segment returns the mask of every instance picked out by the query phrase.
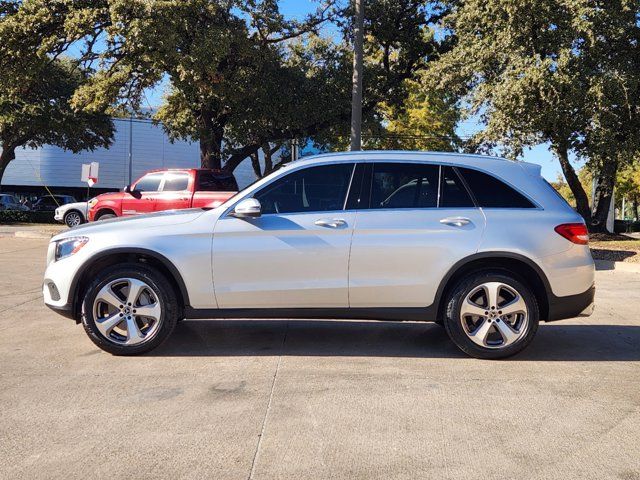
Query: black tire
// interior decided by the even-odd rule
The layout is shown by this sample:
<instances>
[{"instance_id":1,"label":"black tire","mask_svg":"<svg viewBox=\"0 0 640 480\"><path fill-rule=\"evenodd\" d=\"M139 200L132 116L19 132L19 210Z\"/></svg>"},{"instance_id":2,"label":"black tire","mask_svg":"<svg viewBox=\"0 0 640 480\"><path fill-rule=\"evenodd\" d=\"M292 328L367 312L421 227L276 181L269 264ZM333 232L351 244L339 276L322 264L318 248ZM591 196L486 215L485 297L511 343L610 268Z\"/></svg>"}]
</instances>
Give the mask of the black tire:
<instances>
[{"instance_id":1,"label":"black tire","mask_svg":"<svg viewBox=\"0 0 640 480\"><path fill-rule=\"evenodd\" d=\"M96 221L112 219L117 217L118 216L113 213L102 213L104 214L99 214L96 219Z\"/></svg>"},{"instance_id":2,"label":"black tire","mask_svg":"<svg viewBox=\"0 0 640 480\"><path fill-rule=\"evenodd\" d=\"M521 351L528 346L533 339L537 331L539 323L539 308L534 294L529 286L516 275L505 271L482 271L471 274L457 284L447 295L445 313L443 321L447 333L453 342L464 352L473 357L483 359L497 359L509 357ZM501 347L492 348L480 346L470 339L466 332L461 319L461 306L468 294L481 285L488 282L500 282L516 290L525 302L528 312L528 325L522 335L514 343Z\"/></svg>"},{"instance_id":3,"label":"black tire","mask_svg":"<svg viewBox=\"0 0 640 480\"><path fill-rule=\"evenodd\" d=\"M181 313L176 294L171 284L161 273L150 267L139 264L122 264L110 267L99 273L88 288L83 299L82 308L82 323L87 334L93 343L103 350L115 355L136 355L150 351L157 347L167 339L174 329ZM125 278L130 278L140 280L147 284L153 291L162 310L158 321L159 325L151 337L139 344L133 345L123 345L104 336L96 325L93 308L96 297L102 288L111 282Z\"/></svg>"},{"instance_id":4,"label":"black tire","mask_svg":"<svg viewBox=\"0 0 640 480\"><path fill-rule=\"evenodd\" d=\"M71 210L66 212L63 220L66 225L71 228L78 225L85 223L84 217L79 211L75 210ZM79 217L79 222L76 221Z\"/></svg>"}]
</instances>

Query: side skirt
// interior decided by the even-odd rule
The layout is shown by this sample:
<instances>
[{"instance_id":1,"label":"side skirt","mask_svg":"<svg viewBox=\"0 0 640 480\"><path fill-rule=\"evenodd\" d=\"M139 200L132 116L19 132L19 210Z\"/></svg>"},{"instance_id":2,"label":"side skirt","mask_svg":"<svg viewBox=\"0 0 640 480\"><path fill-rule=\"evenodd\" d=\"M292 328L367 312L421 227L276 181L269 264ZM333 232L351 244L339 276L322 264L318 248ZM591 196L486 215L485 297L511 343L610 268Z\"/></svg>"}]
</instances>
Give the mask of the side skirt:
<instances>
[{"instance_id":1,"label":"side skirt","mask_svg":"<svg viewBox=\"0 0 640 480\"><path fill-rule=\"evenodd\" d=\"M195 309L186 305L184 312L187 319L257 318L262 319L288 318L307 319L347 319L370 320L413 321L436 321L437 311L433 306L418 308L396 308L392 307L372 308L285 308L217 309Z\"/></svg>"}]
</instances>

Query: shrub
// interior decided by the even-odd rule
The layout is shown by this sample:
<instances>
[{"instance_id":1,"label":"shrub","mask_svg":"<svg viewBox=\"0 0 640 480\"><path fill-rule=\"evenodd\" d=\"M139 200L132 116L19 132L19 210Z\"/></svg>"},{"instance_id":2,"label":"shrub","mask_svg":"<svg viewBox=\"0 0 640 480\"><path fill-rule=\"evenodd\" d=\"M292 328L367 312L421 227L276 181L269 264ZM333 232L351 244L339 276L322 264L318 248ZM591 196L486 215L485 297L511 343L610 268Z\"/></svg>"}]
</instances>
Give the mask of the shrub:
<instances>
[{"instance_id":1,"label":"shrub","mask_svg":"<svg viewBox=\"0 0 640 480\"><path fill-rule=\"evenodd\" d=\"M54 212L34 211L24 211L2 210L0 213L0 224L25 223L56 223L54 219Z\"/></svg>"},{"instance_id":2,"label":"shrub","mask_svg":"<svg viewBox=\"0 0 640 480\"><path fill-rule=\"evenodd\" d=\"M625 233L628 231L630 222L626 220L620 220L616 219L614 222L614 233Z\"/></svg>"}]
</instances>

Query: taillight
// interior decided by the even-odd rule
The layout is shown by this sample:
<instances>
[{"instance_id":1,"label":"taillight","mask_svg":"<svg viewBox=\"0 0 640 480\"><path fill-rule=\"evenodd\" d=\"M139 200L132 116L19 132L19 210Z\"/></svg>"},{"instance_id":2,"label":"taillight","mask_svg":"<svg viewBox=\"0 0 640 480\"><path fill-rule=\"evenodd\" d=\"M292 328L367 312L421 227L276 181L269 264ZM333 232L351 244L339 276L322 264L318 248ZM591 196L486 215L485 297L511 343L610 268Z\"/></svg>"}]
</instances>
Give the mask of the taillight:
<instances>
[{"instance_id":1,"label":"taillight","mask_svg":"<svg viewBox=\"0 0 640 480\"><path fill-rule=\"evenodd\" d=\"M573 243L577 244L584 245L588 244L589 238L587 229L585 224L581 223L569 223L567 224L562 224L555 227L555 231L560 235Z\"/></svg>"}]
</instances>

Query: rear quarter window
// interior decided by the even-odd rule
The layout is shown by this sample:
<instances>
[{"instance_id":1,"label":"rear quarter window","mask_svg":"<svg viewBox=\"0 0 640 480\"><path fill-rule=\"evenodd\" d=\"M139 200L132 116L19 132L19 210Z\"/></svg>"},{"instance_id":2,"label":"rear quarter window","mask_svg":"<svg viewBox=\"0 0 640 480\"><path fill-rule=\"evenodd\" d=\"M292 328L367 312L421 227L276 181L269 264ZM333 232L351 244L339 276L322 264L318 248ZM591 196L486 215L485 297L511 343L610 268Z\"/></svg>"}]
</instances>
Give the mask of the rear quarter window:
<instances>
[{"instance_id":1,"label":"rear quarter window","mask_svg":"<svg viewBox=\"0 0 640 480\"><path fill-rule=\"evenodd\" d=\"M458 167L458 170L466 182L480 207L489 208L535 208L535 205L523 195L510 186L491 175L476 170Z\"/></svg>"}]
</instances>

